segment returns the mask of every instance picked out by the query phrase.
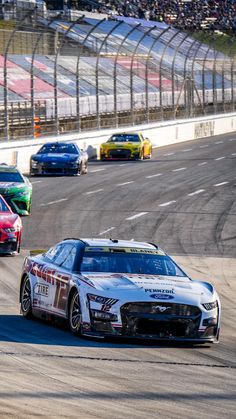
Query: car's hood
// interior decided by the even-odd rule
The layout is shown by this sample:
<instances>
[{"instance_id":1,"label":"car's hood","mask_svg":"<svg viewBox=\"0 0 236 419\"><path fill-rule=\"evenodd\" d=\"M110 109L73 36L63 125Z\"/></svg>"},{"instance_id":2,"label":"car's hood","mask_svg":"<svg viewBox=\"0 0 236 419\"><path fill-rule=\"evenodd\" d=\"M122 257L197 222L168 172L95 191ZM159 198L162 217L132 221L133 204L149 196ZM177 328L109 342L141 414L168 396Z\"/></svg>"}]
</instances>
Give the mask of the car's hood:
<instances>
[{"instance_id":1,"label":"car's hood","mask_svg":"<svg viewBox=\"0 0 236 419\"><path fill-rule=\"evenodd\" d=\"M47 154L43 154L33 155L32 158L33 159L39 162L66 162L75 160L79 157L75 154L61 153L45 153Z\"/></svg>"},{"instance_id":2,"label":"car's hood","mask_svg":"<svg viewBox=\"0 0 236 419\"><path fill-rule=\"evenodd\" d=\"M199 303L203 295L208 298L212 298L213 290L203 282L199 281L193 281L186 277L157 276L157 275L128 274L108 273L84 273L84 278L89 280L95 288L101 291L109 292L108 297L112 293L115 293L119 299L119 295L125 295L128 299L135 300L135 299L148 301L163 300L175 302L182 301L184 295L184 301L188 301L191 304Z\"/></svg>"},{"instance_id":3,"label":"car's hood","mask_svg":"<svg viewBox=\"0 0 236 419\"><path fill-rule=\"evenodd\" d=\"M0 182L0 194L13 193L21 192L21 191L26 189L27 187L27 185L23 182Z\"/></svg>"},{"instance_id":4,"label":"car's hood","mask_svg":"<svg viewBox=\"0 0 236 419\"><path fill-rule=\"evenodd\" d=\"M108 148L124 148L129 147L127 148L137 147L141 146L141 143L127 142L113 142L109 143L102 144Z\"/></svg>"},{"instance_id":5,"label":"car's hood","mask_svg":"<svg viewBox=\"0 0 236 419\"><path fill-rule=\"evenodd\" d=\"M0 212L0 228L9 228L13 226L18 217L18 215L16 214L6 213Z\"/></svg>"}]
</instances>

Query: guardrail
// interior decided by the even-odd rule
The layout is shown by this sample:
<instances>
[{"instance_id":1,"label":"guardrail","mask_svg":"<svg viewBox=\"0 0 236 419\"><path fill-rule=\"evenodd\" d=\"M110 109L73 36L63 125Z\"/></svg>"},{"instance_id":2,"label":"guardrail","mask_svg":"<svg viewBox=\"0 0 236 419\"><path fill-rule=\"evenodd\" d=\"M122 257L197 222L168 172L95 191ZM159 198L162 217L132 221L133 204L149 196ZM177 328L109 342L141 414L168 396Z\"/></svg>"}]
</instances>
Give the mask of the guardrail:
<instances>
[{"instance_id":1,"label":"guardrail","mask_svg":"<svg viewBox=\"0 0 236 419\"><path fill-rule=\"evenodd\" d=\"M236 113L232 113L208 117L204 117L187 120L170 121L166 122L140 125L127 128L125 132L142 131L144 136L150 138L154 147L159 147L180 142L232 132L236 132ZM29 171L30 156L36 152L43 143L55 140L55 137L45 137L29 140L0 143L0 149L1 161L10 164L16 164L23 172L28 173ZM72 141L77 143L82 149L87 150L90 158L99 158L99 147L101 143L105 141L115 132L120 132L124 131L122 128L115 129L98 130L87 133L73 134L67 134L56 137L56 141Z\"/></svg>"}]
</instances>

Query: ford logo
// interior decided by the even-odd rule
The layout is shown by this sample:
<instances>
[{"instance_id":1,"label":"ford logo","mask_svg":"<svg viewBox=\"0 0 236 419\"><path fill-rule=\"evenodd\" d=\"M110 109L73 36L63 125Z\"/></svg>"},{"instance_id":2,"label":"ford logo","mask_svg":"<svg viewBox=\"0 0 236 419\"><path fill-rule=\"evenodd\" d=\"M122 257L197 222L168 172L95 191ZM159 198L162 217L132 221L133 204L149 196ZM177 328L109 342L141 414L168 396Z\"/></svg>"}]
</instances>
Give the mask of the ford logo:
<instances>
[{"instance_id":1,"label":"ford logo","mask_svg":"<svg viewBox=\"0 0 236 419\"><path fill-rule=\"evenodd\" d=\"M169 300L174 298L174 296L173 295L165 294L151 294L150 297L156 299Z\"/></svg>"}]
</instances>

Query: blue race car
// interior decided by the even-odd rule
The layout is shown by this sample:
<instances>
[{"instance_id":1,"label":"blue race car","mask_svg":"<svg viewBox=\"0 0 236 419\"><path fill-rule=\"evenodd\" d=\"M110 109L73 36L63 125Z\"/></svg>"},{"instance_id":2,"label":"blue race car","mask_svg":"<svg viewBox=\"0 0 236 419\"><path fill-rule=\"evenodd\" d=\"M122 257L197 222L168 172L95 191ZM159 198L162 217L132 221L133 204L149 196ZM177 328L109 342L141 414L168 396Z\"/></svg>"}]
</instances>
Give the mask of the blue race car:
<instances>
[{"instance_id":1,"label":"blue race car","mask_svg":"<svg viewBox=\"0 0 236 419\"><path fill-rule=\"evenodd\" d=\"M79 148L76 143L68 142L51 142L43 145L37 153L31 156L30 163L30 175L73 175L86 174L88 171L88 154L84 151Z\"/></svg>"}]
</instances>

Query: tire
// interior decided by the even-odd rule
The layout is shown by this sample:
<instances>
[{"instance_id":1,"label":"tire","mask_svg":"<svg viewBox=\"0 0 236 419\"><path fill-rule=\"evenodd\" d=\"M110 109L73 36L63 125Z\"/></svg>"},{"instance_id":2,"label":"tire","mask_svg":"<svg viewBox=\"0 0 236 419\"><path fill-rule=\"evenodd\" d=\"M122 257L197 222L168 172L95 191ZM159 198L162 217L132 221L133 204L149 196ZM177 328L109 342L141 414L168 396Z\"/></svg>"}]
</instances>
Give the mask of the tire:
<instances>
[{"instance_id":1,"label":"tire","mask_svg":"<svg viewBox=\"0 0 236 419\"><path fill-rule=\"evenodd\" d=\"M87 168L86 162L85 164L82 160L79 166L78 174L81 175L86 174L88 169Z\"/></svg>"},{"instance_id":2,"label":"tire","mask_svg":"<svg viewBox=\"0 0 236 419\"><path fill-rule=\"evenodd\" d=\"M80 335L81 333L81 309L78 291L74 291L71 298L69 307L68 318L69 327L71 331L74 335Z\"/></svg>"},{"instance_id":3,"label":"tire","mask_svg":"<svg viewBox=\"0 0 236 419\"><path fill-rule=\"evenodd\" d=\"M87 174L88 172L88 161L85 161L83 167L83 173L81 174Z\"/></svg>"},{"instance_id":4,"label":"tire","mask_svg":"<svg viewBox=\"0 0 236 419\"><path fill-rule=\"evenodd\" d=\"M25 276L22 282L20 296L20 303L21 311L22 315L26 318L31 318L33 317L32 312L31 293L31 287L30 280L28 276Z\"/></svg>"},{"instance_id":5,"label":"tire","mask_svg":"<svg viewBox=\"0 0 236 419\"><path fill-rule=\"evenodd\" d=\"M17 246L16 251L19 255L20 252L21 242L21 237L19 237L17 242Z\"/></svg>"}]
</instances>

